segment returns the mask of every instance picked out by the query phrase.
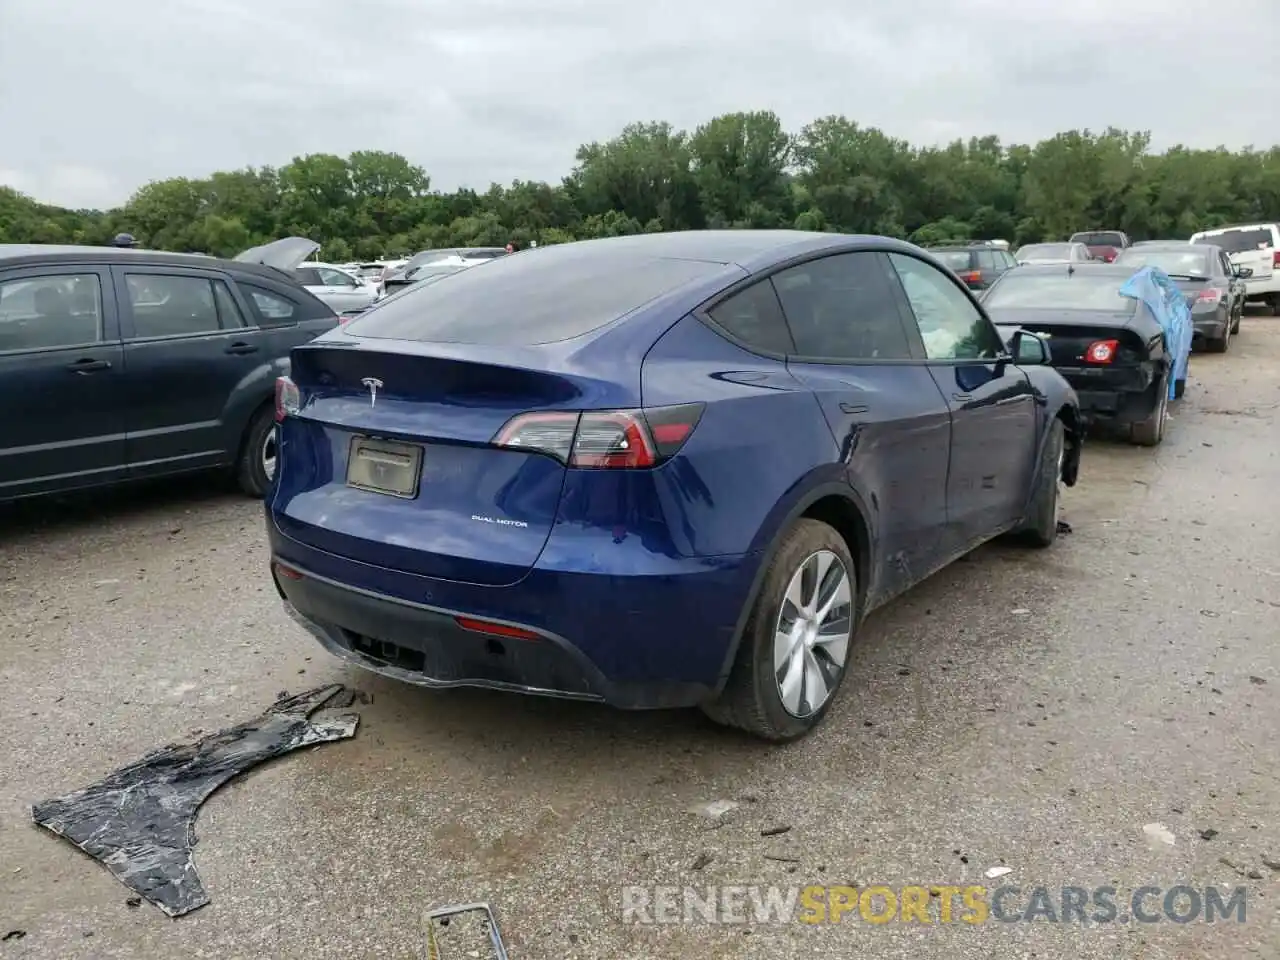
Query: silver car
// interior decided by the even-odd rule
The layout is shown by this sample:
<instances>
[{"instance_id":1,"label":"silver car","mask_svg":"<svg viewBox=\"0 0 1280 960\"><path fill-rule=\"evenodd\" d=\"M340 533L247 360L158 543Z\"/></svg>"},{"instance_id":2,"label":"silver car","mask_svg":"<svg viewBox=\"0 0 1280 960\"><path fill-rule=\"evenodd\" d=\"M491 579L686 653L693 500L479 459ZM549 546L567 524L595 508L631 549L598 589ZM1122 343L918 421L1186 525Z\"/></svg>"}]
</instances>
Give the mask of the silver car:
<instances>
[{"instance_id":1,"label":"silver car","mask_svg":"<svg viewBox=\"0 0 1280 960\"><path fill-rule=\"evenodd\" d=\"M1026 245L1019 248L1014 255L1019 264L1060 264L1090 262L1095 259L1085 244L1077 242L1052 242Z\"/></svg>"},{"instance_id":2,"label":"silver car","mask_svg":"<svg viewBox=\"0 0 1280 960\"><path fill-rule=\"evenodd\" d=\"M244 251L235 258L239 261L259 263L270 266L290 275L315 296L340 315L356 313L365 310L381 297L381 288L336 265L306 260L321 247L314 241L299 237L289 237Z\"/></svg>"}]
</instances>

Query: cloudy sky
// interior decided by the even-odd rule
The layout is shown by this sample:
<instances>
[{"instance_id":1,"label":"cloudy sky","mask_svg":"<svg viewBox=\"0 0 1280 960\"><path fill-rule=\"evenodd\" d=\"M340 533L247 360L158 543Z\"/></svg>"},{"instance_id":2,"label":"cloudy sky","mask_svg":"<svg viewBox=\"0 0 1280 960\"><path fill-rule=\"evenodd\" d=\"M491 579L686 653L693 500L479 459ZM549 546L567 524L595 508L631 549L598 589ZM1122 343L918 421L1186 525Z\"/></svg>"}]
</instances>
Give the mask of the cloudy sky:
<instances>
[{"instance_id":1,"label":"cloudy sky","mask_svg":"<svg viewBox=\"0 0 1280 960\"><path fill-rule=\"evenodd\" d=\"M1032 141L1066 128L1114 126L1151 130L1157 145L1271 145L1280 137L1280 0L1000 0L34 0L0 0L0 180L42 200L69 206L115 206L148 180L254 165L278 165L303 152L399 151L426 169L438 189L525 178L555 180L569 171L579 143L611 137L629 120L663 119L688 129L718 112L772 108L793 131L817 116L836 112L922 144L993 132L1007 141Z\"/></svg>"}]
</instances>

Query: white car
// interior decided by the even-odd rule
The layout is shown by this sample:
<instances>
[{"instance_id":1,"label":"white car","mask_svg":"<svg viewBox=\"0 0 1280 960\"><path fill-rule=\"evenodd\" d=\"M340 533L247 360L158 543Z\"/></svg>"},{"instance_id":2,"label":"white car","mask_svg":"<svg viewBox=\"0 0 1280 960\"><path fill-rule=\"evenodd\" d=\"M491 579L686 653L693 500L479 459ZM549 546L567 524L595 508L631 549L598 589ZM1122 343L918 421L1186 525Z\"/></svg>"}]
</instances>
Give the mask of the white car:
<instances>
[{"instance_id":1,"label":"white car","mask_svg":"<svg viewBox=\"0 0 1280 960\"><path fill-rule=\"evenodd\" d=\"M1093 257L1086 245L1078 242L1050 242L1026 245L1019 248L1014 255L1019 264L1064 264L1093 261Z\"/></svg>"},{"instance_id":2,"label":"white car","mask_svg":"<svg viewBox=\"0 0 1280 960\"><path fill-rule=\"evenodd\" d=\"M1190 243L1216 245L1224 251L1234 266L1242 269L1241 277L1246 285L1246 302L1266 302L1274 314L1280 317L1280 224L1271 222L1228 226L1200 232L1191 236Z\"/></svg>"},{"instance_id":3,"label":"white car","mask_svg":"<svg viewBox=\"0 0 1280 960\"><path fill-rule=\"evenodd\" d=\"M321 245L302 237L289 237L247 250L236 256L237 261L261 263L289 274L311 293L340 315L357 313L371 306L383 295L380 287L366 282L360 277L338 266L307 260Z\"/></svg>"}]
</instances>

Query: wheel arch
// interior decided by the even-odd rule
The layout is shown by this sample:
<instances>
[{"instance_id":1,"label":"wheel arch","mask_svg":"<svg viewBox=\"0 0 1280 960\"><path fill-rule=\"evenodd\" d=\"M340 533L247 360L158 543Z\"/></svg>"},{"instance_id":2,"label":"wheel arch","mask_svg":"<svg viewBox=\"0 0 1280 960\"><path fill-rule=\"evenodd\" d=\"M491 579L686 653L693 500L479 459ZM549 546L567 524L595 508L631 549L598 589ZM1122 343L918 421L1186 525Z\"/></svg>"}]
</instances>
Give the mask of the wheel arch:
<instances>
[{"instance_id":1,"label":"wheel arch","mask_svg":"<svg viewBox=\"0 0 1280 960\"><path fill-rule=\"evenodd\" d=\"M805 518L817 520L831 526L845 541L856 566L857 594L856 616L860 620L867 608L867 600L872 594L875 547L875 535L869 513L856 490L849 484L837 481L828 481L816 485L797 498L776 525L757 566L727 649L715 690L717 694L724 688L740 648L748 619L758 599L766 574L787 532L797 520Z\"/></svg>"},{"instance_id":2,"label":"wheel arch","mask_svg":"<svg viewBox=\"0 0 1280 960\"><path fill-rule=\"evenodd\" d=\"M1063 422L1067 444L1067 451L1064 461L1062 482L1069 487L1074 486L1078 478L1079 467L1082 457L1082 449L1086 430L1083 418L1077 406L1073 404L1063 402L1055 413L1053 419Z\"/></svg>"}]
</instances>

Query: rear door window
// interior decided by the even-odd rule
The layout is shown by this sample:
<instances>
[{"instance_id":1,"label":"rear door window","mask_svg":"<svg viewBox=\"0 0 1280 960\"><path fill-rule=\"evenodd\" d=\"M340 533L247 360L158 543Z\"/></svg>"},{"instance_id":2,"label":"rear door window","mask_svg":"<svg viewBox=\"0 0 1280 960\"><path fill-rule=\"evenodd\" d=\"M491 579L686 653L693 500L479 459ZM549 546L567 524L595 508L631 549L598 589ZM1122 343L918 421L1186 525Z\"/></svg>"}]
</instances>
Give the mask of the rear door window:
<instances>
[{"instance_id":1,"label":"rear door window","mask_svg":"<svg viewBox=\"0 0 1280 960\"><path fill-rule=\"evenodd\" d=\"M37 350L89 345L102 342L103 332L101 286L98 275L69 273L61 275L43 275L26 279L14 279L0 282L0 351Z\"/></svg>"},{"instance_id":2,"label":"rear door window","mask_svg":"<svg viewBox=\"0 0 1280 960\"><path fill-rule=\"evenodd\" d=\"M125 284L133 315L134 337L141 338L195 335L219 331L221 327L212 281L203 277L187 277L169 274L126 273Z\"/></svg>"},{"instance_id":3,"label":"rear door window","mask_svg":"<svg viewBox=\"0 0 1280 960\"><path fill-rule=\"evenodd\" d=\"M773 279L796 346L796 355L806 359L839 362L912 359L911 349L887 262L877 252L857 252L830 256L803 263L777 273Z\"/></svg>"},{"instance_id":4,"label":"rear door window","mask_svg":"<svg viewBox=\"0 0 1280 960\"><path fill-rule=\"evenodd\" d=\"M331 268L323 268L318 268L314 271L319 276L321 285L333 287L354 287L357 285L354 279L345 273Z\"/></svg>"}]
</instances>

